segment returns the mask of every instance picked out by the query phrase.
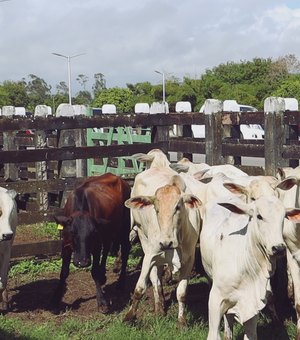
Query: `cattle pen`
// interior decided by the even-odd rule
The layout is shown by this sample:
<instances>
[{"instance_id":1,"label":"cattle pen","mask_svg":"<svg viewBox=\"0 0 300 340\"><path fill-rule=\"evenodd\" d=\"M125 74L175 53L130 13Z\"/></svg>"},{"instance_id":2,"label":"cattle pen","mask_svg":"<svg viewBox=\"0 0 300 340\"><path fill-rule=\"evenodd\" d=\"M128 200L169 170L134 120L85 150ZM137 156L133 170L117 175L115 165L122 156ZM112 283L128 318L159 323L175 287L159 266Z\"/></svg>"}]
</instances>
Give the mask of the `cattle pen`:
<instances>
[{"instance_id":1,"label":"cattle pen","mask_svg":"<svg viewBox=\"0 0 300 340\"><path fill-rule=\"evenodd\" d=\"M186 113L136 114L110 114L94 116L54 117L34 117L0 116L0 186L15 190L18 194L17 200L19 211L19 224L27 224L46 221L54 221L53 217L61 212L67 194L81 181L87 176L87 161L91 159L101 162L108 159L112 165L119 156L125 159L125 164L132 166L131 155L140 152L146 153L152 149L158 148L167 153L175 152L192 160L197 155L202 155L209 165L232 163L251 175L258 174L275 175L277 168L285 166L299 166L300 145L298 135L298 127L300 123L300 112L285 110L279 107L276 98L271 97L264 111L243 113L224 112L216 110L209 113L190 112ZM119 127L130 127L135 129L133 134L142 134L145 127L151 132L151 143L134 142L125 139L121 144L95 140L94 145L87 145L87 130L106 129L108 126L112 132ZM56 253L60 250L60 241L49 241L37 244L25 244L14 246L13 257L17 257ZM241 138L240 124L259 124L264 127L265 138L261 140L246 140ZM205 125L205 138L194 138L189 133L174 137L170 133L170 126L184 126L183 131L190 131L190 125ZM264 159L264 167L243 165L242 157L256 157ZM127 173L122 176L132 182L135 174Z\"/></svg>"}]
</instances>

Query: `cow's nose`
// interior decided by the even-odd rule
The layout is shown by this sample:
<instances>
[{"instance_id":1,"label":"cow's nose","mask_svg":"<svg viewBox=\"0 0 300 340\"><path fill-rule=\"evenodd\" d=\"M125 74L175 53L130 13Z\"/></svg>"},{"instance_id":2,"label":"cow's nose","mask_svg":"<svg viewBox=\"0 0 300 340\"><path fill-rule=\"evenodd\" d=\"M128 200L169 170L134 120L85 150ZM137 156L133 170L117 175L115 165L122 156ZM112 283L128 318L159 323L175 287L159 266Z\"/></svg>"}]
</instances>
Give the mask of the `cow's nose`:
<instances>
[{"instance_id":1,"label":"cow's nose","mask_svg":"<svg viewBox=\"0 0 300 340\"><path fill-rule=\"evenodd\" d=\"M159 243L160 247L161 250L165 250L172 249L173 242L171 241L169 242L161 242Z\"/></svg>"},{"instance_id":2,"label":"cow's nose","mask_svg":"<svg viewBox=\"0 0 300 340\"><path fill-rule=\"evenodd\" d=\"M5 241L11 240L13 236L13 233L7 233L2 235L2 239Z\"/></svg>"},{"instance_id":3,"label":"cow's nose","mask_svg":"<svg viewBox=\"0 0 300 340\"><path fill-rule=\"evenodd\" d=\"M74 260L73 262L76 267L81 268L85 268L89 266L90 266L91 262L89 259L83 259L79 260Z\"/></svg>"},{"instance_id":4,"label":"cow's nose","mask_svg":"<svg viewBox=\"0 0 300 340\"><path fill-rule=\"evenodd\" d=\"M279 244L281 245L274 246L272 247L272 251L275 256L281 256L285 255L286 247L284 244Z\"/></svg>"}]
</instances>

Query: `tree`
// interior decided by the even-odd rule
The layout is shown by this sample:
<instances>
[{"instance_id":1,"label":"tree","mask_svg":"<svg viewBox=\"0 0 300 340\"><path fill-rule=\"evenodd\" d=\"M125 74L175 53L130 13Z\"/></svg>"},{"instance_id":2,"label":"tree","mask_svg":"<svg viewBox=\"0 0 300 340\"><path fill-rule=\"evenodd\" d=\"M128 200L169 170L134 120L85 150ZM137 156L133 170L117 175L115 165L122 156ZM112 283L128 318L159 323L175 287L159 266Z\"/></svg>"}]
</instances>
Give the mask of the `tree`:
<instances>
[{"instance_id":1,"label":"tree","mask_svg":"<svg viewBox=\"0 0 300 340\"><path fill-rule=\"evenodd\" d=\"M131 91L133 96L134 96L136 104L137 103L146 103L150 104L155 101L152 93L153 85L149 82L141 82L143 83L130 84L126 84L127 88Z\"/></svg>"},{"instance_id":2,"label":"tree","mask_svg":"<svg viewBox=\"0 0 300 340\"><path fill-rule=\"evenodd\" d=\"M51 86L46 83L42 78L40 78L33 74L28 75L29 79L29 80L26 87L27 93L29 97L30 102L29 103L29 109L33 111L36 105L43 104L48 100L51 98Z\"/></svg>"},{"instance_id":3,"label":"tree","mask_svg":"<svg viewBox=\"0 0 300 340\"><path fill-rule=\"evenodd\" d=\"M16 82L10 81L4 81L2 86L0 86L0 106L14 106L18 107L19 106L23 107L27 107L30 101L26 90L26 84L23 80L21 81Z\"/></svg>"},{"instance_id":4,"label":"tree","mask_svg":"<svg viewBox=\"0 0 300 340\"><path fill-rule=\"evenodd\" d=\"M280 62L284 64L286 69L289 74L296 74L300 73L300 62L297 57L293 54L289 54L282 57L278 58L278 62Z\"/></svg>"},{"instance_id":5,"label":"tree","mask_svg":"<svg viewBox=\"0 0 300 340\"><path fill-rule=\"evenodd\" d=\"M276 96L288 98L296 98L300 103L300 76L298 75L291 75L288 79L281 83L279 87L271 95Z\"/></svg>"},{"instance_id":6,"label":"tree","mask_svg":"<svg viewBox=\"0 0 300 340\"><path fill-rule=\"evenodd\" d=\"M101 73L97 73L95 74L94 75L94 80L95 82L92 88L93 90L94 96L96 97L99 92L106 89L106 83L105 76Z\"/></svg>"},{"instance_id":7,"label":"tree","mask_svg":"<svg viewBox=\"0 0 300 340\"><path fill-rule=\"evenodd\" d=\"M88 77L86 75L80 74L79 74L76 79L83 88L84 92L86 89L86 84L88 80Z\"/></svg>"},{"instance_id":8,"label":"tree","mask_svg":"<svg viewBox=\"0 0 300 340\"><path fill-rule=\"evenodd\" d=\"M75 98L74 99L74 104L83 105L89 105L92 101L92 97L90 92L88 91L79 91L79 92Z\"/></svg>"},{"instance_id":9,"label":"tree","mask_svg":"<svg viewBox=\"0 0 300 340\"><path fill-rule=\"evenodd\" d=\"M133 112L135 103L133 93L128 89L121 88L115 87L116 88L107 89L100 91L92 103L94 107L101 107L105 104L112 104L116 105L117 111L117 112L122 113L128 113Z\"/></svg>"},{"instance_id":10,"label":"tree","mask_svg":"<svg viewBox=\"0 0 300 340\"><path fill-rule=\"evenodd\" d=\"M67 82L61 81L60 83L56 85L56 89L58 94L65 96L68 96L68 87L66 83Z\"/></svg>"}]
</instances>

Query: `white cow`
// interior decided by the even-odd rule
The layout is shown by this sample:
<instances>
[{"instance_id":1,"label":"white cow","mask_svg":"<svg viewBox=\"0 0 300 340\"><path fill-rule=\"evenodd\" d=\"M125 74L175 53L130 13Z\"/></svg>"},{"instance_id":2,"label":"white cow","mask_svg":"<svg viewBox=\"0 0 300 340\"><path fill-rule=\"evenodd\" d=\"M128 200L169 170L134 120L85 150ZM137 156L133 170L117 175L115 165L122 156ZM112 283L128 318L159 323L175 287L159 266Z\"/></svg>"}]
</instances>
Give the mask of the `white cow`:
<instances>
[{"instance_id":1,"label":"white cow","mask_svg":"<svg viewBox=\"0 0 300 340\"><path fill-rule=\"evenodd\" d=\"M256 328L259 312L266 305L270 289L270 277L274 271L277 256L283 255L286 249L282 234L284 217L300 220L300 209L294 209L286 211L281 201L274 195L263 195L250 203L245 203L237 197L225 198L223 204L221 199L209 202L204 206L203 225L200 237L200 248L204 268L212 281L212 286L209 297L209 329L208 340L221 339L219 331L220 323L223 316L225 324L225 339L232 339L232 330L234 317L245 326L245 339L257 339Z\"/></svg>"},{"instance_id":2,"label":"white cow","mask_svg":"<svg viewBox=\"0 0 300 340\"><path fill-rule=\"evenodd\" d=\"M236 177L245 176L249 175L243 171L235 166L230 164L215 165L211 166L205 163L194 163L187 158L183 158L176 163L170 164L170 167L174 170L178 172L184 172L192 174L192 175L198 173L198 177L200 178L200 174L202 174L202 177L210 177L218 173L222 173L227 176L232 178Z\"/></svg>"},{"instance_id":3,"label":"white cow","mask_svg":"<svg viewBox=\"0 0 300 340\"><path fill-rule=\"evenodd\" d=\"M138 161L147 163L146 164L146 169L148 169L151 167L157 167L159 168L164 167L168 167L170 163L166 155L162 150L158 149L151 149L147 154L143 153L138 153L131 156L133 158L137 160Z\"/></svg>"},{"instance_id":4,"label":"white cow","mask_svg":"<svg viewBox=\"0 0 300 340\"><path fill-rule=\"evenodd\" d=\"M10 261L12 243L16 231L17 221L17 212L16 203L14 199L17 193L13 190L9 190L0 187L0 300L2 303L2 307L5 311L8 307L8 295L6 290L8 273Z\"/></svg>"},{"instance_id":5,"label":"white cow","mask_svg":"<svg viewBox=\"0 0 300 340\"><path fill-rule=\"evenodd\" d=\"M150 168L137 176L132 191L131 199L127 200L125 204L131 209L135 224L138 228L138 233L144 253L144 257L140 276L136 285L131 306L124 320L129 321L135 318L139 302L146 290L149 277L153 286L156 313L164 314L164 303L161 277L164 265L168 265L173 273L179 272L179 282L176 293L179 305L178 316L178 322L181 326L186 324L185 313L186 289L194 262L195 248L199 235L201 222L199 208L201 202L195 195L184 193L185 185L181 178L169 168Z\"/></svg>"},{"instance_id":6,"label":"white cow","mask_svg":"<svg viewBox=\"0 0 300 340\"><path fill-rule=\"evenodd\" d=\"M288 293L290 298L293 298L297 321L297 340L300 340L300 224L292 221L286 220L284 224L283 234L287 247L287 258L288 280ZM297 184L290 191L280 191L280 196L286 208L294 206L300 209L300 167L295 168L285 168L279 169L278 176L280 178L288 178L295 177L297 180Z\"/></svg>"}]
</instances>

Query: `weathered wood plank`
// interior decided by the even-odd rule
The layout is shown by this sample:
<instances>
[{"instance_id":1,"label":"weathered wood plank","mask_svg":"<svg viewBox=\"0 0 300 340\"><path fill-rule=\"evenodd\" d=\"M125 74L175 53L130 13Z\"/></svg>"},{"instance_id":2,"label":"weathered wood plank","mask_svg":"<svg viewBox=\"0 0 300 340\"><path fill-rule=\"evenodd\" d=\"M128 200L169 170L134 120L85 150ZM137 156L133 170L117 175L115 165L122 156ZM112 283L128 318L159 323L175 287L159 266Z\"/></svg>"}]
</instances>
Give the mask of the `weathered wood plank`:
<instances>
[{"instance_id":1,"label":"weathered wood plank","mask_svg":"<svg viewBox=\"0 0 300 340\"><path fill-rule=\"evenodd\" d=\"M16 244L12 246L12 250L11 259L13 260L17 258L29 257L36 256L36 257L43 256L49 256L53 255L60 254L61 250L62 241L60 240L48 240L50 241L45 241L32 243Z\"/></svg>"},{"instance_id":2,"label":"weathered wood plank","mask_svg":"<svg viewBox=\"0 0 300 340\"><path fill-rule=\"evenodd\" d=\"M70 147L45 149L31 150L7 151L0 151L0 158L2 163L6 163L11 162L15 163L26 162L26 160L37 162L37 161L64 160L86 159L90 158L105 157L130 156L135 153L140 152L147 152L154 148L160 148L165 151L166 149L168 142L159 142L151 144L140 143L121 145L100 146L82 147Z\"/></svg>"}]
</instances>

